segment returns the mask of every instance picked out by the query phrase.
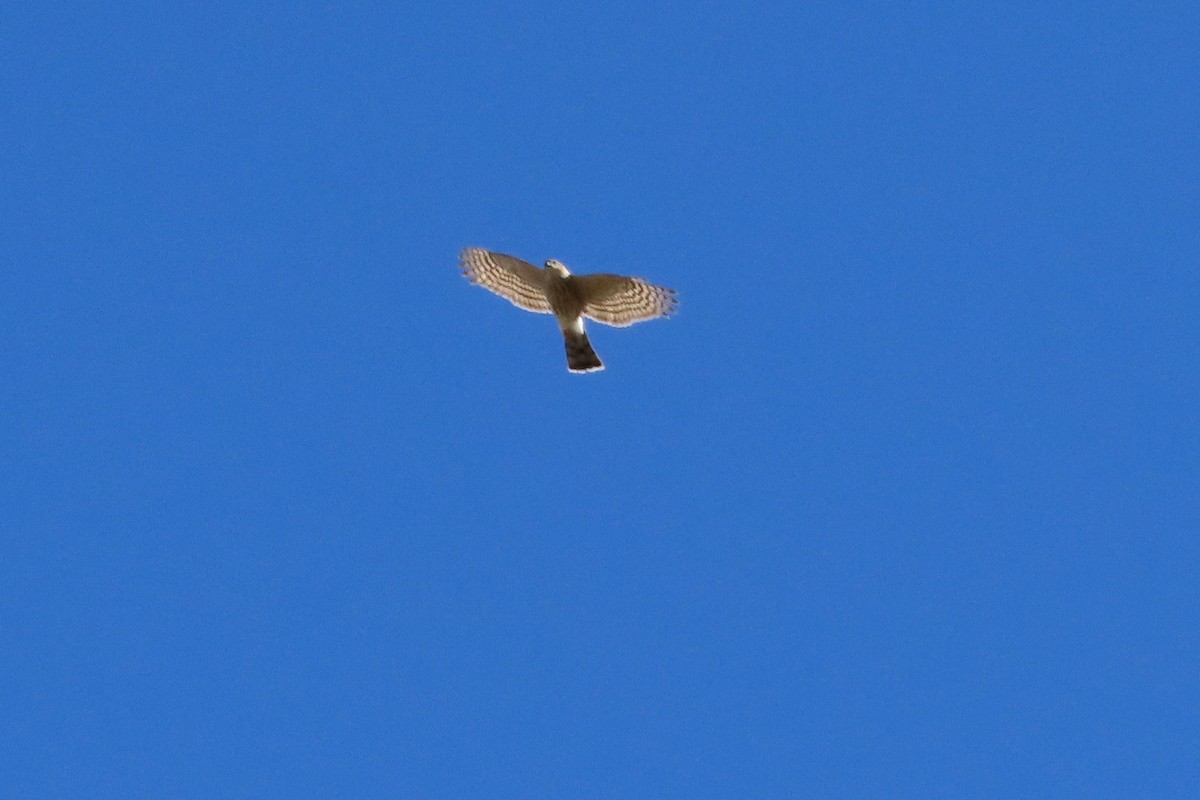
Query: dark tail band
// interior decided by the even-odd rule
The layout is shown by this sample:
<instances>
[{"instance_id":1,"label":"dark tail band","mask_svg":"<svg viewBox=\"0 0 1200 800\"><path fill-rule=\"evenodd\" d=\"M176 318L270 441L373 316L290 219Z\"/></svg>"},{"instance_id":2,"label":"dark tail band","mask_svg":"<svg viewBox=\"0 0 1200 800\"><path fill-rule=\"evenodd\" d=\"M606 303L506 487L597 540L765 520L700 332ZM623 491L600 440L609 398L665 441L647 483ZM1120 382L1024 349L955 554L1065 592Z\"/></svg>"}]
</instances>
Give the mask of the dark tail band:
<instances>
[{"instance_id":1,"label":"dark tail band","mask_svg":"<svg viewBox=\"0 0 1200 800\"><path fill-rule=\"evenodd\" d=\"M604 370L603 364L592 347L586 333L576 333L568 330L564 335L568 367L571 372L588 372Z\"/></svg>"}]
</instances>

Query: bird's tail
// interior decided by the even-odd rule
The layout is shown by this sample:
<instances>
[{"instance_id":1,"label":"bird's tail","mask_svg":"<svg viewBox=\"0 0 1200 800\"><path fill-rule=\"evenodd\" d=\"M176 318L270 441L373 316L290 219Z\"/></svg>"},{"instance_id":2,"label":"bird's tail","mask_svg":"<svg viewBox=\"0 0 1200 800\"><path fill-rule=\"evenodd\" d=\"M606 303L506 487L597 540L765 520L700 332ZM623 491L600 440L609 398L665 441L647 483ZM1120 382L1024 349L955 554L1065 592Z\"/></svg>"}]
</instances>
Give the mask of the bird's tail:
<instances>
[{"instance_id":1,"label":"bird's tail","mask_svg":"<svg viewBox=\"0 0 1200 800\"><path fill-rule=\"evenodd\" d=\"M572 372L590 372L604 370L603 364L592 347L586 332L567 330L564 334L568 368Z\"/></svg>"}]
</instances>

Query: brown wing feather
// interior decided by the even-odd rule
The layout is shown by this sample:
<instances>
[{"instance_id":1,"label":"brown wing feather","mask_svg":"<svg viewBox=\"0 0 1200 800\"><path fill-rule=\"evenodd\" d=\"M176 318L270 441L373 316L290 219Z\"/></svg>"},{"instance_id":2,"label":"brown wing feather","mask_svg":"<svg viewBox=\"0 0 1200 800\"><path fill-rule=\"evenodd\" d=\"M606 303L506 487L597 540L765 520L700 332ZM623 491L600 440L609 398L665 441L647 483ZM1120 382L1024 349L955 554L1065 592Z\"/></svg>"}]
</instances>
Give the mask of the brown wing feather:
<instances>
[{"instance_id":1,"label":"brown wing feather","mask_svg":"<svg viewBox=\"0 0 1200 800\"><path fill-rule=\"evenodd\" d=\"M642 321L668 316L677 309L676 291L668 288L654 285L640 278L607 274L573 276L585 302L583 314L590 319L613 326L623 327Z\"/></svg>"},{"instance_id":2,"label":"brown wing feather","mask_svg":"<svg viewBox=\"0 0 1200 800\"><path fill-rule=\"evenodd\" d=\"M509 255L492 252L482 248L465 248L460 255L460 263L463 275L471 282L489 290L523 309L539 313L552 313L545 289L545 279L543 270L527 262Z\"/></svg>"}]
</instances>

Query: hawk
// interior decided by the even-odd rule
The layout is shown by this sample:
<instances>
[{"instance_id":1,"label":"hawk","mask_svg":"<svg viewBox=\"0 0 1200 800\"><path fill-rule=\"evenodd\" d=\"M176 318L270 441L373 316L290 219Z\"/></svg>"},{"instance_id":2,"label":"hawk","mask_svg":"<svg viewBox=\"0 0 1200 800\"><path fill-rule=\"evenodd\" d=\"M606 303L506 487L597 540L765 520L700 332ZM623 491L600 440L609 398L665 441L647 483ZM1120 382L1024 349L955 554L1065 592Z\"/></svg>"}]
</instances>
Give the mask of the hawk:
<instances>
[{"instance_id":1,"label":"hawk","mask_svg":"<svg viewBox=\"0 0 1200 800\"><path fill-rule=\"evenodd\" d=\"M609 274L573 275L562 262L550 258L543 269L512 256L473 247L462 250L460 263L463 274L470 282L485 288L525 310L554 315L564 336L568 368L572 372L590 372L603 370L604 366L592 347L584 326L584 317L610 326L625 327L637 322L668 316L676 310L677 303L675 290L651 284L640 278Z\"/></svg>"}]
</instances>

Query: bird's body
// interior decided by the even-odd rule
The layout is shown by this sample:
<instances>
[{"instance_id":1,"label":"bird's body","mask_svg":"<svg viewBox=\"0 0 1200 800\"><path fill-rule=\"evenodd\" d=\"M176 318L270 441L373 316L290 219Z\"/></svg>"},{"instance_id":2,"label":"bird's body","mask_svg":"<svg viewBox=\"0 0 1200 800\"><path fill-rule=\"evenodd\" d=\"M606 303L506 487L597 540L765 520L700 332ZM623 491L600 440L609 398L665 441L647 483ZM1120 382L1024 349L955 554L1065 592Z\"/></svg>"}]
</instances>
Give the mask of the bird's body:
<instances>
[{"instance_id":1,"label":"bird's body","mask_svg":"<svg viewBox=\"0 0 1200 800\"><path fill-rule=\"evenodd\" d=\"M462 271L471 282L484 287L526 310L554 315L564 336L569 371L588 372L603 370L603 364L592 347L584 325L584 317L621 328L639 321L668 316L675 310L677 303L674 290L653 285L639 278L606 274L572 275L563 263L553 259L546 261L544 270L514 257L478 248L466 248L460 256Z\"/></svg>"},{"instance_id":2,"label":"bird's body","mask_svg":"<svg viewBox=\"0 0 1200 800\"><path fill-rule=\"evenodd\" d=\"M568 368L571 372L587 372L604 370L603 364L591 344L584 325L583 315L586 304L579 287L564 265L556 261L548 261L545 269L546 291L549 302L564 337Z\"/></svg>"}]
</instances>

